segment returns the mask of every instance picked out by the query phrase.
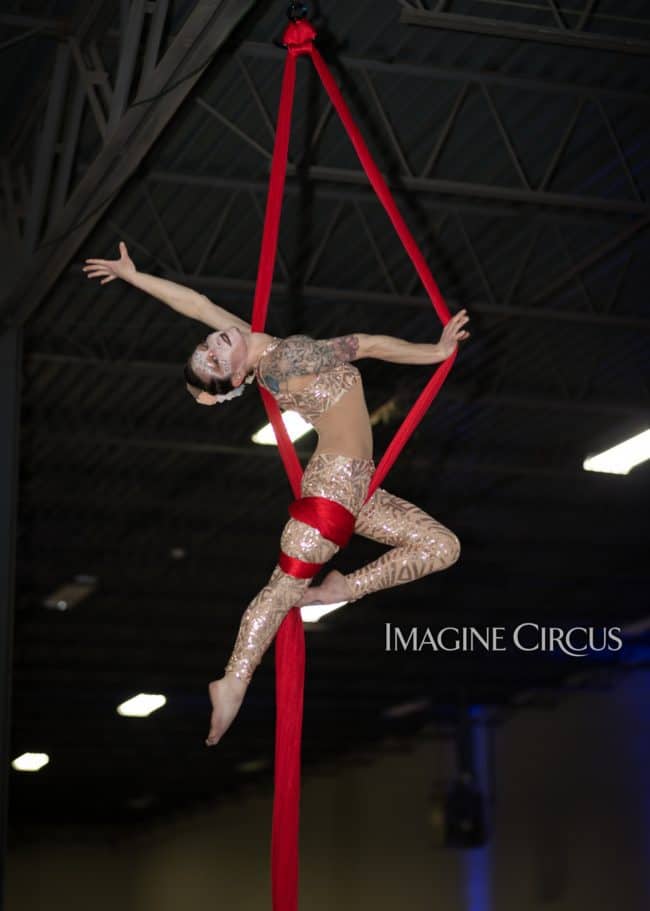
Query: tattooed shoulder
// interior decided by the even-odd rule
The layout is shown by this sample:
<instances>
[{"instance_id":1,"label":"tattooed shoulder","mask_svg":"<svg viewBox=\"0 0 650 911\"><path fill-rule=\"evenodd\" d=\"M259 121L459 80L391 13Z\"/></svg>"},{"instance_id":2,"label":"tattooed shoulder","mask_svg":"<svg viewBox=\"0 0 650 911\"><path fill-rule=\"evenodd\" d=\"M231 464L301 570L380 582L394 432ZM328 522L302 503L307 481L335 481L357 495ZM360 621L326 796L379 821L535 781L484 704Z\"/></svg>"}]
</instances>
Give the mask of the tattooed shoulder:
<instances>
[{"instance_id":1,"label":"tattooed shoulder","mask_svg":"<svg viewBox=\"0 0 650 911\"><path fill-rule=\"evenodd\" d=\"M315 374L328 371L342 363L351 361L358 355L359 343L357 335L348 335L326 340L316 340L304 335L295 335L287 338L266 358L262 375L264 384L273 392L277 394L290 378Z\"/></svg>"},{"instance_id":2,"label":"tattooed shoulder","mask_svg":"<svg viewBox=\"0 0 650 911\"><path fill-rule=\"evenodd\" d=\"M349 335L326 340L315 340L305 336L294 336L287 339L287 343L282 352L286 368L293 375L300 375L317 373L329 370L344 362L352 360L356 356L358 348L358 342L355 335Z\"/></svg>"},{"instance_id":3,"label":"tattooed shoulder","mask_svg":"<svg viewBox=\"0 0 650 911\"><path fill-rule=\"evenodd\" d=\"M357 357L359 350L359 337L355 334L351 334L332 339L323 343L330 346L335 356L341 361L349 361L353 360Z\"/></svg>"}]
</instances>

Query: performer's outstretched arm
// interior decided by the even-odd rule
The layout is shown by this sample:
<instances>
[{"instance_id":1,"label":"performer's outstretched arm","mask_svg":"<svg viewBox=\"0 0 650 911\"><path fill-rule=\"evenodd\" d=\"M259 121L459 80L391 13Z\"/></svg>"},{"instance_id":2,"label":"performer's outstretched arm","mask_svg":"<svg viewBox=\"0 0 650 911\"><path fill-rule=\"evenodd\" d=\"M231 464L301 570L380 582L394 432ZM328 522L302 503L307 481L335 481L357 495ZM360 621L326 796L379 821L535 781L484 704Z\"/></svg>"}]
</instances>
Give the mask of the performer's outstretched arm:
<instances>
[{"instance_id":1,"label":"performer's outstretched arm","mask_svg":"<svg viewBox=\"0 0 650 911\"><path fill-rule=\"evenodd\" d=\"M87 259L83 269L90 278L101 278L100 284L104 284L119 278L151 295L185 316L197 320L214 329L239 328L243 333L251 331L250 324L212 302L206 296L175 282L138 271L129 256L125 243L119 242L120 256L119 260Z\"/></svg>"},{"instance_id":2,"label":"performer's outstretched arm","mask_svg":"<svg viewBox=\"0 0 650 911\"><path fill-rule=\"evenodd\" d=\"M400 364L425 365L438 363L447 359L455 350L458 342L468 338L470 333L462 328L470 319L464 308L452 317L443 330L438 343L412 343L399 338L383 335L361 335L357 336L361 341L358 351L357 357L368 357Z\"/></svg>"}]
</instances>

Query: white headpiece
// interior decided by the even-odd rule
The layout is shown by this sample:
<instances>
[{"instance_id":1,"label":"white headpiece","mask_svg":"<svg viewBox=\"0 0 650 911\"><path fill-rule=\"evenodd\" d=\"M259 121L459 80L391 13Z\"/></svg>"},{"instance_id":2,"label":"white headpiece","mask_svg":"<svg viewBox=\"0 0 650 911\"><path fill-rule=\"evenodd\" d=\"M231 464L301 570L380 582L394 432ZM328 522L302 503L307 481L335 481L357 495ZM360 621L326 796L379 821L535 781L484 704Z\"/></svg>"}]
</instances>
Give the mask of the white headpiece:
<instances>
[{"instance_id":1,"label":"white headpiece","mask_svg":"<svg viewBox=\"0 0 650 911\"><path fill-rule=\"evenodd\" d=\"M221 403L235 398L243 394L245 390L245 385L250 384L254 379L254 374L250 373L245 379L243 383L224 395L215 395L216 403Z\"/></svg>"},{"instance_id":2,"label":"white headpiece","mask_svg":"<svg viewBox=\"0 0 650 911\"><path fill-rule=\"evenodd\" d=\"M243 383L229 391L228 393L220 395L213 395L205 390L195 387L190 384L186 384L188 389L196 400L199 396L194 394L194 390L200 395L203 391L213 399L213 404L220 404L224 402L235 398L243 394L245 390L245 385L250 384L256 378L252 371L245 379Z\"/></svg>"}]
</instances>

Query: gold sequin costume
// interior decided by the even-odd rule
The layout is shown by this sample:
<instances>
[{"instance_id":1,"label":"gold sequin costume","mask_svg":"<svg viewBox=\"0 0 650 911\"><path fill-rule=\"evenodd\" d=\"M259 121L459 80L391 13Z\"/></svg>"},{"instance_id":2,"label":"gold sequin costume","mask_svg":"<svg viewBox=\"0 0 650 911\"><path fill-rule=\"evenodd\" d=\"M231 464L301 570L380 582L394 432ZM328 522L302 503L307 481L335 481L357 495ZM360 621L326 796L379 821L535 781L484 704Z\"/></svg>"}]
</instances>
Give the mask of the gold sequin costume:
<instances>
[{"instance_id":1,"label":"gold sequin costume","mask_svg":"<svg viewBox=\"0 0 650 911\"><path fill-rule=\"evenodd\" d=\"M351 363L344 361L332 368L315 375L313 380L298 393L278 392L267 386L259 370L262 359L273 352L281 345L290 346L293 339L311 341L305 336L291 336L286 339L274 338L265 349L258 362L255 372L258 382L273 394L281 410L295 410L309 423L313 423L330 408L350 389L360 380L360 372Z\"/></svg>"},{"instance_id":2,"label":"gold sequin costume","mask_svg":"<svg viewBox=\"0 0 650 911\"><path fill-rule=\"evenodd\" d=\"M392 548L376 560L344 577L353 597L349 600L357 600L367 594L406 583L433 572L447 568L457 561L460 555L460 542L454 533L419 508L379 487L360 511L355 524L355 533L387 545Z\"/></svg>"},{"instance_id":3,"label":"gold sequin costume","mask_svg":"<svg viewBox=\"0 0 650 911\"><path fill-rule=\"evenodd\" d=\"M376 560L345 577L353 601L373 592L405 583L450 566L459 558L460 544L452 532L415 506L381 488L364 504L374 467L374 460L356 458L325 451L314 453L303 474L301 492L302 497L326 497L342 505L356 516L355 532L379 542L391 545L392 549ZM248 682L278 630L286 614L300 599L312 580L292 577L276 565L268 582L249 605L243 615L234 649L224 671ZM317 530L298 520L290 518L283 529L280 543L282 552L306 562L325 563L339 550L337 545L323 537ZM307 400L313 411L323 414L323 402L341 397L326 380L320 387L319 398ZM301 393L282 407L303 408L306 403ZM306 391L314 395L314 384L309 384ZM282 340L276 339L266 350L276 346ZM288 397L276 395L278 402Z\"/></svg>"}]
</instances>

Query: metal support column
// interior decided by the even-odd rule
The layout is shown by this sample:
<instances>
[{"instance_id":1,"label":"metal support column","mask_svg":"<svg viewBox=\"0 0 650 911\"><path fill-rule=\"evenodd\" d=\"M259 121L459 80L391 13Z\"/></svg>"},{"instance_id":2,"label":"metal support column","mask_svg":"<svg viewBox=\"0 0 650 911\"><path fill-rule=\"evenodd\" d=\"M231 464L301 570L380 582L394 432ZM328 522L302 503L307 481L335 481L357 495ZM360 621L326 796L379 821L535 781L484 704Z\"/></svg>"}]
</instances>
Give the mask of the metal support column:
<instances>
[{"instance_id":1,"label":"metal support column","mask_svg":"<svg viewBox=\"0 0 650 911\"><path fill-rule=\"evenodd\" d=\"M18 450L21 343L22 330L13 328L0 335L0 763L0 911L5 908L8 784L8 775L10 756L10 719L12 650L16 523L17 457Z\"/></svg>"}]
</instances>

